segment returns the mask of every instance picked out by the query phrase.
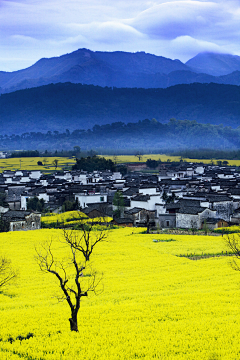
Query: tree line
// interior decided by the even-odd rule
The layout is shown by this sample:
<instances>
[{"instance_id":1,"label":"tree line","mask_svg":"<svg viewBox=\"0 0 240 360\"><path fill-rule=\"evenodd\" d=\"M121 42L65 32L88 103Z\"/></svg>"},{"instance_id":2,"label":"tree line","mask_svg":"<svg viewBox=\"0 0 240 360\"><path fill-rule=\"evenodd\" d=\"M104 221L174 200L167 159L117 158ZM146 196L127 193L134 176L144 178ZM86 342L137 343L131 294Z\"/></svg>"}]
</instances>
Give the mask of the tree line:
<instances>
[{"instance_id":1,"label":"tree line","mask_svg":"<svg viewBox=\"0 0 240 360\"><path fill-rule=\"evenodd\" d=\"M1 120L0 133L6 132L6 124L8 124L8 132L20 132L50 130L61 131L67 128L72 131L78 128L86 129L97 124L101 125L118 121L129 122L135 122L142 118L150 118L154 117L165 124L169 118L174 117L181 119L194 119L199 122L217 124L221 123L235 127L239 126L240 105L239 101L240 91L240 86L218 84L214 83L206 84L197 83L172 86L164 89L160 88L145 89L141 88L119 88L67 83L57 83L8 93L0 95L0 116Z\"/></svg>"},{"instance_id":2,"label":"tree line","mask_svg":"<svg viewBox=\"0 0 240 360\"><path fill-rule=\"evenodd\" d=\"M110 124L102 125L94 125L92 129L85 130L81 129L71 131L68 129L62 132L54 131L49 131L45 133L37 132L28 132L21 135L14 134L10 135L0 135L0 146L1 150L21 147L25 152L14 152L12 156L38 156L38 151L45 149L44 155L49 156L75 156L79 157L81 147L81 156L84 156L82 152L85 151L87 155L94 155L92 148L98 153L110 153L133 152L140 149L144 151L145 153L149 151L157 153L178 150L182 150L182 156L188 157L193 156L192 149L201 149L202 153L208 149L220 150L224 152L231 150L236 153L240 147L240 126L234 129L229 126L206 124L200 124L195 121L170 119L167 123L162 123L153 118L141 120L135 123L114 122ZM191 154L188 155L185 149L191 149ZM33 152L32 149L38 149Z\"/></svg>"}]
</instances>

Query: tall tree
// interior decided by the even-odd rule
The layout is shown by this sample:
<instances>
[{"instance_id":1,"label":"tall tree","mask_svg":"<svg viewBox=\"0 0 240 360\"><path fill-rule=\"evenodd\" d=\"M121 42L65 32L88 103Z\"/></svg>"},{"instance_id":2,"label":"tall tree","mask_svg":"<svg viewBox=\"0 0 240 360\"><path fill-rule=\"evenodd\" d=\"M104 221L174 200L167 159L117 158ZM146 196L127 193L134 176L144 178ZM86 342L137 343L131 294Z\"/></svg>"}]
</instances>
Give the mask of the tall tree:
<instances>
[{"instance_id":1,"label":"tall tree","mask_svg":"<svg viewBox=\"0 0 240 360\"><path fill-rule=\"evenodd\" d=\"M124 209L124 198L121 191L120 192L119 190L115 192L113 199L113 204L116 208L115 212L114 212L117 217L121 217L123 213Z\"/></svg>"},{"instance_id":2,"label":"tall tree","mask_svg":"<svg viewBox=\"0 0 240 360\"><path fill-rule=\"evenodd\" d=\"M66 254L63 259L59 259L56 254L56 248L54 249L53 238L36 249L36 259L40 268L43 272L51 274L57 278L60 289L60 294L59 299L66 301L70 308L71 313L71 317L69 318L71 331L78 331L78 311L79 313L82 298L88 296L89 291L96 293L102 279L102 275L93 270L90 261L90 257L97 244L106 239L106 234L100 233L93 231L93 227L87 228L85 227L83 231L63 230L61 239L54 239L54 241L59 242L65 246L64 254Z\"/></svg>"}]
</instances>

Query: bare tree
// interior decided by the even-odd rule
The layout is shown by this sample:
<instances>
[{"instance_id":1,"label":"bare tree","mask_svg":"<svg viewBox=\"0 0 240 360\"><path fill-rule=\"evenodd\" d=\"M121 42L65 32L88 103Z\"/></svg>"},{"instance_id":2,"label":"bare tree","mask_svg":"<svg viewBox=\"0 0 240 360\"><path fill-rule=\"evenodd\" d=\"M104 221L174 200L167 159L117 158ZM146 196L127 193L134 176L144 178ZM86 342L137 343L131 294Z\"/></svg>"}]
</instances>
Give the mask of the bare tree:
<instances>
[{"instance_id":1,"label":"bare tree","mask_svg":"<svg viewBox=\"0 0 240 360\"><path fill-rule=\"evenodd\" d=\"M95 247L98 243L107 240L107 234L105 230L97 231L93 229L94 223L92 222L89 224L79 224L81 231L62 229L62 236L59 240L59 244L63 244L68 248L69 256L59 261L53 249L53 240L49 241L46 243L42 244L40 248L36 248L36 259L39 265L40 269L44 272L53 274L58 280L62 296L59 298L67 301L71 311L71 318L69 318L71 331L78 331L78 323L77 318L82 297L87 296L89 292L96 292L101 280L96 271L91 268L90 257Z\"/></svg>"},{"instance_id":2,"label":"bare tree","mask_svg":"<svg viewBox=\"0 0 240 360\"><path fill-rule=\"evenodd\" d=\"M225 237L225 243L228 248L231 252L233 256L234 255L231 260L231 265L234 270L240 271L240 265L238 262L239 259L240 261L240 234L238 233L234 233L236 234L227 234Z\"/></svg>"},{"instance_id":3,"label":"bare tree","mask_svg":"<svg viewBox=\"0 0 240 360\"><path fill-rule=\"evenodd\" d=\"M48 159L46 158L44 158L42 162L43 162L44 166L46 166L48 162Z\"/></svg>"},{"instance_id":4,"label":"bare tree","mask_svg":"<svg viewBox=\"0 0 240 360\"><path fill-rule=\"evenodd\" d=\"M138 151L135 155L139 160L140 161L141 161L143 156L142 156L141 152Z\"/></svg>"},{"instance_id":5,"label":"bare tree","mask_svg":"<svg viewBox=\"0 0 240 360\"><path fill-rule=\"evenodd\" d=\"M4 287L5 286L17 276L17 272L14 270L11 264L11 260L5 257L6 256L1 256L0 259L0 289Z\"/></svg>"},{"instance_id":6,"label":"bare tree","mask_svg":"<svg viewBox=\"0 0 240 360\"><path fill-rule=\"evenodd\" d=\"M63 237L64 241L68 243L71 247L79 251L83 256L85 260L85 261L89 261L94 248L100 242L107 241L107 230L103 230L95 231L94 228L94 223L92 220L92 222L85 224L81 223L77 226L79 227L81 231L68 230L64 229L63 230Z\"/></svg>"},{"instance_id":7,"label":"bare tree","mask_svg":"<svg viewBox=\"0 0 240 360\"><path fill-rule=\"evenodd\" d=\"M69 252L69 256L59 261L56 254L56 250L53 249L53 239L41 245L40 248L36 248L36 259L42 272L53 274L58 280L61 291L61 296L57 298L60 300L66 300L71 310L71 317L69 318L71 331L78 331L78 314L82 298L88 296L89 291L96 293L97 288L101 280L101 276L99 277L96 271L93 271L89 263L87 263L79 250L73 246L69 239L67 232L64 231L63 236L64 240Z\"/></svg>"},{"instance_id":8,"label":"bare tree","mask_svg":"<svg viewBox=\"0 0 240 360\"><path fill-rule=\"evenodd\" d=\"M52 163L55 168L56 169L57 169L59 161L58 159L54 159Z\"/></svg>"}]
</instances>

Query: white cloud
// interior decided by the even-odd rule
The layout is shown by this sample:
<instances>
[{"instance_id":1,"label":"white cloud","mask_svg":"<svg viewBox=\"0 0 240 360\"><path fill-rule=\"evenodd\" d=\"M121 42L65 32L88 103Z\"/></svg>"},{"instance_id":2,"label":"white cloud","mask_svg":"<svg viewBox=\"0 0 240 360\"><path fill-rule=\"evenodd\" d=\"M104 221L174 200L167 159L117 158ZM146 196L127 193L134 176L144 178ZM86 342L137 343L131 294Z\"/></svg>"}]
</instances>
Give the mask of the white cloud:
<instances>
[{"instance_id":1,"label":"white cloud","mask_svg":"<svg viewBox=\"0 0 240 360\"><path fill-rule=\"evenodd\" d=\"M193 36L199 33L205 33L207 29L211 28L224 19L227 15L220 6L212 2L188 1L172 1L157 5L141 13L132 21L132 25L151 36L166 39L173 39L179 36Z\"/></svg>"},{"instance_id":2,"label":"white cloud","mask_svg":"<svg viewBox=\"0 0 240 360\"><path fill-rule=\"evenodd\" d=\"M178 54L180 58L184 61L190 60L189 59L189 58L194 57L197 53L204 52L226 53L231 53L231 50L211 42L199 40L191 37L189 36L180 36L169 42L169 50L173 53Z\"/></svg>"},{"instance_id":3,"label":"white cloud","mask_svg":"<svg viewBox=\"0 0 240 360\"><path fill-rule=\"evenodd\" d=\"M80 0L41 0L1 0L0 5L0 53L5 56L0 58L0 70L10 67L14 70L21 68L24 61L27 67L42 57L49 57L66 53L84 47L94 50L111 51L119 50L126 51L144 51L167 57L187 60L201 51L208 51L227 52L239 54L240 20L240 5L238 0L184 0L127 0ZM15 59L15 66L14 61L4 64L5 59Z\"/></svg>"},{"instance_id":4,"label":"white cloud","mask_svg":"<svg viewBox=\"0 0 240 360\"><path fill-rule=\"evenodd\" d=\"M117 42L119 43L133 41L146 37L142 33L138 31L134 28L128 25L124 24L120 22L108 21L110 22L104 22L102 23L96 22L85 25L73 24L69 26L72 32L80 34L90 41L99 41L102 43L113 43Z\"/></svg>"}]
</instances>

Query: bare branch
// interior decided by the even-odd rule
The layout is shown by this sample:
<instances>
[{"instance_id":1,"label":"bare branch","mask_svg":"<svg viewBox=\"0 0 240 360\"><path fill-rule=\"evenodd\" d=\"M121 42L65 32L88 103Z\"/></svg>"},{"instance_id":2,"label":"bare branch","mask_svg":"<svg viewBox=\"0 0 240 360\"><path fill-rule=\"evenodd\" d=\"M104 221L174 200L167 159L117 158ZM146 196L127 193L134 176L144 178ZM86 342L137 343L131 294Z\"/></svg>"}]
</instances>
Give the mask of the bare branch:
<instances>
[{"instance_id":1,"label":"bare branch","mask_svg":"<svg viewBox=\"0 0 240 360\"><path fill-rule=\"evenodd\" d=\"M235 256L231 259L230 263L233 269L237 271L240 271L240 265L238 262L239 259L240 261L240 234L238 233L234 233L236 234L227 234L224 239L225 241L226 246L230 249L231 253Z\"/></svg>"},{"instance_id":2,"label":"bare branch","mask_svg":"<svg viewBox=\"0 0 240 360\"><path fill-rule=\"evenodd\" d=\"M63 263L55 261L54 258L52 251L52 240L48 241L50 242L45 242L45 243L41 245L41 250L38 250L35 246L35 249L37 253L36 259L41 270L44 272L50 273L56 276L59 281L59 284L71 309L75 308L71 300L68 289L66 286L68 280L67 276ZM63 274L63 276L61 275L59 270L62 270Z\"/></svg>"},{"instance_id":3,"label":"bare branch","mask_svg":"<svg viewBox=\"0 0 240 360\"><path fill-rule=\"evenodd\" d=\"M0 257L0 288L1 288L5 286L12 280L17 277L17 273L16 270L14 270L11 264L11 260L5 257L5 256L1 256L3 257Z\"/></svg>"},{"instance_id":4,"label":"bare branch","mask_svg":"<svg viewBox=\"0 0 240 360\"><path fill-rule=\"evenodd\" d=\"M233 253L238 258L240 258L240 234L227 234L225 237L225 242L227 246Z\"/></svg>"},{"instance_id":5,"label":"bare branch","mask_svg":"<svg viewBox=\"0 0 240 360\"><path fill-rule=\"evenodd\" d=\"M93 272L90 279L91 279L88 284L88 288L87 292L94 292L95 295L98 295L103 292L103 285L101 290L100 288L99 290L99 286L101 282L102 283L103 274L99 274L95 271L96 272ZM97 276L100 275L99 277Z\"/></svg>"},{"instance_id":6,"label":"bare branch","mask_svg":"<svg viewBox=\"0 0 240 360\"><path fill-rule=\"evenodd\" d=\"M88 292L92 292L97 293L96 290L102 279L102 277L99 278L97 272L92 270L89 262L87 262L94 246L102 239L105 239L105 235L99 238L100 237L94 238L93 243L89 231L75 231L63 229L62 238L60 241L68 246L69 256L62 261L58 261L54 253L52 246L53 241L51 240L43 244L38 248L36 248L36 259L40 268L44 272L53 274L58 280L63 295L59 297L61 300L66 299L71 310L70 326L72 331L78 331L77 321L77 317L80 306L80 302L82 297L88 296ZM83 263L77 258L82 257Z\"/></svg>"},{"instance_id":7,"label":"bare branch","mask_svg":"<svg viewBox=\"0 0 240 360\"><path fill-rule=\"evenodd\" d=\"M91 255L95 246L100 242L107 241L107 232L103 230L101 231L94 231L93 228L94 224L93 222L87 225L86 227L83 223L79 225L81 229L80 231L76 231L63 229L63 231L62 235L63 241L67 242L71 247L81 252L85 259L85 261L89 261Z\"/></svg>"}]
</instances>

